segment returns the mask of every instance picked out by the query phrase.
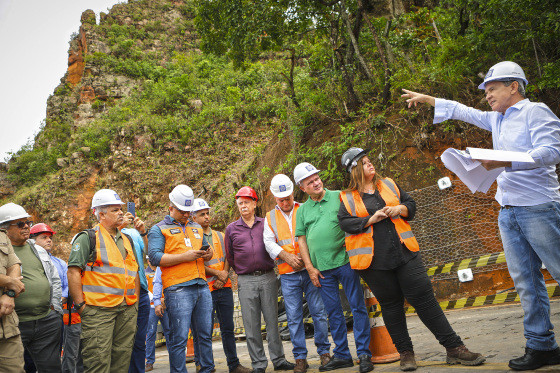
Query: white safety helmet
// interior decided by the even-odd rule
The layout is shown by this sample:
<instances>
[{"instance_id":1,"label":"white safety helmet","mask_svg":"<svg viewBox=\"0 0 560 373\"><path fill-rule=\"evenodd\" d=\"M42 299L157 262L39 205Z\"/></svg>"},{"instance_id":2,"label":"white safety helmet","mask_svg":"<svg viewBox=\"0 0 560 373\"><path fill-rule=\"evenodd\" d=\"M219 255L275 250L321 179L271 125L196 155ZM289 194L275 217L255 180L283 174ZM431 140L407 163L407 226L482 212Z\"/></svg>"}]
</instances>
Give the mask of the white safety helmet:
<instances>
[{"instance_id":1,"label":"white safety helmet","mask_svg":"<svg viewBox=\"0 0 560 373\"><path fill-rule=\"evenodd\" d=\"M169 195L170 202L178 209L182 211L191 211L193 206L194 200L194 193L192 189L186 185L180 184L173 189Z\"/></svg>"},{"instance_id":2,"label":"white safety helmet","mask_svg":"<svg viewBox=\"0 0 560 373\"><path fill-rule=\"evenodd\" d=\"M294 178L296 185L300 185L301 181L312 175L316 174L317 173L321 171L317 169L317 168L309 163L305 162L304 162L297 165L294 170Z\"/></svg>"},{"instance_id":3,"label":"white safety helmet","mask_svg":"<svg viewBox=\"0 0 560 373\"><path fill-rule=\"evenodd\" d=\"M94 209L101 206L116 205L123 205L124 203L116 192L112 190L108 189L101 189L95 193L92 199L92 203L91 208Z\"/></svg>"},{"instance_id":4,"label":"white safety helmet","mask_svg":"<svg viewBox=\"0 0 560 373\"><path fill-rule=\"evenodd\" d=\"M23 207L14 203L8 203L0 206L0 224L16 220L23 218L28 218L30 216Z\"/></svg>"},{"instance_id":5,"label":"white safety helmet","mask_svg":"<svg viewBox=\"0 0 560 373\"><path fill-rule=\"evenodd\" d=\"M526 86L528 83L523 70L517 63L509 61L503 61L496 64L489 69L487 73L483 82L477 88L484 90L487 83L493 81L500 81L519 80L523 81Z\"/></svg>"},{"instance_id":6,"label":"white safety helmet","mask_svg":"<svg viewBox=\"0 0 560 373\"><path fill-rule=\"evenodd\" d=\"M204 199L198 198L194 200L193 206L191 210L192 211L194 212L206 209L210 209L210 206Z\"/></svg>"},{"instance_id":7,"label":"white safety helmet","mask_svg":"<svg viewBox=\"0 0 560 373\"><path fill-rule=\"evenodd\" d=\"M271 181L270 190L275 197L279 198L283 198L287 197L293 193L294 186L292 181L287 175L283 174L278 174L273 177Z\"/></svg>"}]
</instances>

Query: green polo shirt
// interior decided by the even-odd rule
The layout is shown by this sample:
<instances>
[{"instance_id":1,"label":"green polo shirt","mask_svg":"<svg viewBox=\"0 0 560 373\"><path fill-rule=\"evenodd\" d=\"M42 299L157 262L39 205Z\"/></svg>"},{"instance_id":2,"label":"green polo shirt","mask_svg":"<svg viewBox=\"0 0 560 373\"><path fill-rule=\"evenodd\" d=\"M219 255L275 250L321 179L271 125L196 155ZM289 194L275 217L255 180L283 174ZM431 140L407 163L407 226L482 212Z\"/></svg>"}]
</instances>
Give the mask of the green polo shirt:
<instances>
[{"instance_id":1,"label":"green polo shirt","mask_svg":"<svg viewBox=\"0 0 560 373\"><path fill-rule=\"evenodd\" d=\"M339 191L332 191L325 189L325 194L322 200L316 202L310 198L298 208L296 216L296 225L295 236L305 236L311 259L313 266L321 271L339 267L349 262L349 258L345 249L345 234L340 228L337 216L340 206Z\"/></svg>"}]
</instances>

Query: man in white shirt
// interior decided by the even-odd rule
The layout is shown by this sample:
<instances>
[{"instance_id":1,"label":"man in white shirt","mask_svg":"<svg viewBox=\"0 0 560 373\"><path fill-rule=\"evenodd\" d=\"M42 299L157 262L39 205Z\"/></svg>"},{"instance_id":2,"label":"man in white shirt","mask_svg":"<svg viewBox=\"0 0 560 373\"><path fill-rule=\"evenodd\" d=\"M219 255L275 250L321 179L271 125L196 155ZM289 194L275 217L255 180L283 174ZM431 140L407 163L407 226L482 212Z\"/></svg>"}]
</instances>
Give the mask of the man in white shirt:
<instances>
[{"instance_id":1,"label":"man in white shirt","mask_svg":"<svg viewBox=\"0 0 560 373\"><path fill-rule=\"evenodd\" d=\"M320 293L319 289L312 284L300 255L297 240L294 236L296 216L299 203L294 201L293 194L293 184L289 177L283 174L278 174L272 179L270 189L276 200L277 204L274 209L268 212L264 229L264 239L265 247L271 258L277 260L291 341L293 345L293 355L296 360L295 373L305 373L308 367L304 325L303 320L303 296L304 292L314 322L315 342L322 366L330 361L327 316Z\"/></svg>"}]
</instances>

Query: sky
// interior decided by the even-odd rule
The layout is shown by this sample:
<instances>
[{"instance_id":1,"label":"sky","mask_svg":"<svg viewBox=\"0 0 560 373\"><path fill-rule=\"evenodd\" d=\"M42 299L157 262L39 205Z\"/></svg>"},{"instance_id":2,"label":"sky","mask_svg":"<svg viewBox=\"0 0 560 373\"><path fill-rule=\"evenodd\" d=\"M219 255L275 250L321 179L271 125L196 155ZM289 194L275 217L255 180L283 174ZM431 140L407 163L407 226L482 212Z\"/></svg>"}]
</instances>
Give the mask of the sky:
<instances>
[{"instance_id":1,"label":"sky","mask_svg":"<svg viewBox=\"0 0 560 373\"><path fill-rule=\"evenodd\" d=\"M88 9L94 10L99 20L99 12L106 12L115 4L127 1L124 0L0 0L0 161L5 161L9 152L15 152L35 136L46 116L46 107L47 99L54 91L67 69L69 43L71 35L79 30L81 13Z\"/></svg>"}]
</instances>

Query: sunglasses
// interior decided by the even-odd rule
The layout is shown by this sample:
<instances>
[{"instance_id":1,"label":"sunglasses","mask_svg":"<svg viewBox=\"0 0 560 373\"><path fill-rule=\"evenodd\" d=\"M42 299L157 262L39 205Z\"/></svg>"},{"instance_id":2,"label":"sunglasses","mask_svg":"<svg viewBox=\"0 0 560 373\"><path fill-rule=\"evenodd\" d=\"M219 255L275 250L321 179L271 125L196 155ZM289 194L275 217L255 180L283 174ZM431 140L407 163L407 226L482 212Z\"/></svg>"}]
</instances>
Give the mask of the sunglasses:
<instances>
[{"instance_id":1,"label":"sunglasses","mask_svg":"<svg viewBox=\"0 0 560 373\"><path fill-rule=\"evenodd\" d=\"M25 227L27 225L28 227L32 227L33 226L33 222L28 220L28 221L19 222L15 223L11 223L10 225L12 226L16 226L21 229Z\"/></svg>"}]
</instances>

